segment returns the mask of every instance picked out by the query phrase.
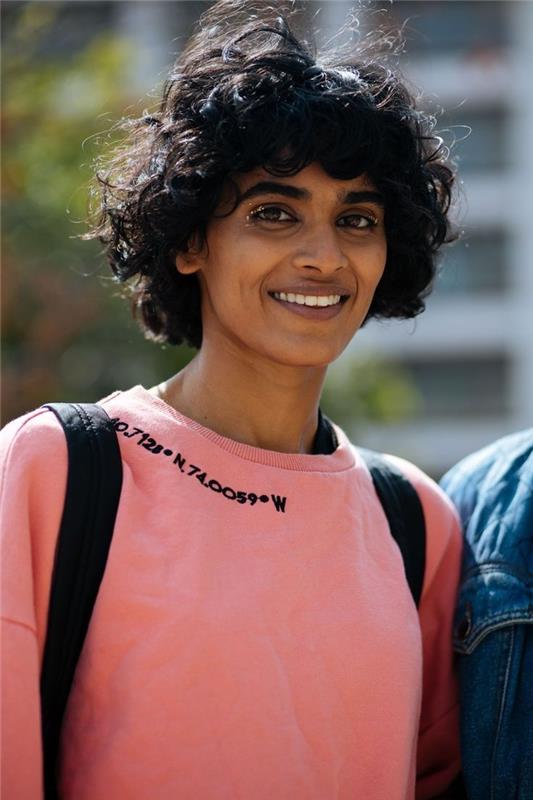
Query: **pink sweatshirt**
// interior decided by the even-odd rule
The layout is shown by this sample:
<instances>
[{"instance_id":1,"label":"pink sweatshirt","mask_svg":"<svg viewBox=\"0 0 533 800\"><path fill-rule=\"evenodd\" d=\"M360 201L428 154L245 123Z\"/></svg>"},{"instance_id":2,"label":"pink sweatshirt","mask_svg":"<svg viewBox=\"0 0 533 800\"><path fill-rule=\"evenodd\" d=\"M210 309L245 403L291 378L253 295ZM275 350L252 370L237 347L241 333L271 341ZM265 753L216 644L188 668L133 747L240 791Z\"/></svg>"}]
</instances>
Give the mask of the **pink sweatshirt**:
<instances>
[{"instance_id":1,"label":"pink sweatshirt","mask_svg":"<svg viewBox=\"0 0 533 800\"><path fill-rule=\"evenodd\" d=\"M182 416L139 386L100 401L117 421L124 468L123 490L109 558L68 704L62 740L60 795L67 800L349 800L406 800L436 796L459 770L456 684L452 670L451 625L462 543L454 511L437 486L414 466L396 459L420 493L427 524L427 565L419 617L405 581L401 556L392 538L365 465L342 431L336 427L339 446L332 455L292 455L258 449L223 437ZM38 685L54 550L65 493L67 454L63 432L51 411L36 410L8 424L2 433L2 523L3 800L37 800L42 794Z\"/></svg>"}]
</instances>

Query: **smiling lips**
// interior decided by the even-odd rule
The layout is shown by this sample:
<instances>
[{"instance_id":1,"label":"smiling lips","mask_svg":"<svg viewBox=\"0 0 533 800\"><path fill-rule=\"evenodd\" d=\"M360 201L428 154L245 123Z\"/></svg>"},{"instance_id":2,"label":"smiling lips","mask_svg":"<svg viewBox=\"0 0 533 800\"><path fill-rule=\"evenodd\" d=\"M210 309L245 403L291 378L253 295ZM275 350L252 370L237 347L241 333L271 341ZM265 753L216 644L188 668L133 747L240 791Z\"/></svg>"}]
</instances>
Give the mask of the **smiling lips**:
<instances>
[{"instance_id":1,"label":"smiling lips","mask_svg":"<svg viewBox=\"0 0 533 800\"><path fill-rule=\"evenodd\" d=\"M309 294L285 292L273 292L269 295L281 305L293 312L301 316L311 319L323 320L330 319L338 314L342 308L344 302L348 296L336 293L326 294Z\"/></svg>"},{"instance_id":2,"label":"smiling lips","mask_svg":"<svg viewBox=\"0 0 533 800\"><path fill-rule=\"evenodd\" d=\"M298 294L279 292L274 292L274 297L279 300L300 305L304 305L314 307L318 306L323 307L331 306L339 303L341 299L341 295L337 294L333 294L325 296L311 295Z\"/></svg>"}]
</instances>

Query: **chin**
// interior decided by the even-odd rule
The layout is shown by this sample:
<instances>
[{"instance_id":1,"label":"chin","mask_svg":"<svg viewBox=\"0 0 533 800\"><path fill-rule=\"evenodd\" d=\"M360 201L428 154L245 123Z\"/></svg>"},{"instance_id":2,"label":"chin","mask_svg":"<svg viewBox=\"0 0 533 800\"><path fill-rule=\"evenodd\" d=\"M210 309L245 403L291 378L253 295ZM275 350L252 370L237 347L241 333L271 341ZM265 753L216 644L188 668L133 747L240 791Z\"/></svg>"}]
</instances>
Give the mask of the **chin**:
<instances>
[{"instance_id":1,"label":"chin","mask_svg":"<svg viewBox=\"0 0 533 800\"><path fill-rule=\"evenodd\" d=\"M295 347L279 352L275 355L274 360L287 366L307 368L326 368L341 355L342 350L319 346L310 347L306 346L301 348Z\"/></svg>"}]
</instances>

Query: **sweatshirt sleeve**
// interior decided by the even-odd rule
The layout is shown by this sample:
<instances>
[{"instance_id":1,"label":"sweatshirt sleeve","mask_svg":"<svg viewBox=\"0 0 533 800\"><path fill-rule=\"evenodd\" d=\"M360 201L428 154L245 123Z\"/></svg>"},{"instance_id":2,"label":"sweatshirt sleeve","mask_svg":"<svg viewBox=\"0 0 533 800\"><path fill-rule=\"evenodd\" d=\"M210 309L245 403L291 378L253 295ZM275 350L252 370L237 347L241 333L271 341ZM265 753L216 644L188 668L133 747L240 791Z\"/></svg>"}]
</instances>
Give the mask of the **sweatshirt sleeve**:
<instances>
[{"instance_id":1,"label":"sweatshirt sleeve","mask_svg":"<svg viewBox=\"0 0 533 800\"><path fill-rule=\"evenodd\" d=\"M51 412L39 409L8 424L0 434L0 522L2 577L1 588L1 617L2 731L1 754L1 796L3 800L38 800L43 795L39 688L40 666L45 635L51 575L55 548L65 495L67 467L67 449L62 429Z\"/></svg>"},{"instance_id":2,"label":"sweatshirt sleeve","mask_svg":"<svg viewBox=\"0 0 533 800\"><path fill-rule=\"evenodd\" d=\"M458 685L452 643L452 626L460 573L462 539L459 521L455 509L439 487L419 469L401 459L390 457L403 471L416 488L422 503L426 525L426 563L423 589L419 609L423 651L423 690L417 754L416 800L427 800L439 797L453 781L460 771Z\"/></svg>"}]
</instances>

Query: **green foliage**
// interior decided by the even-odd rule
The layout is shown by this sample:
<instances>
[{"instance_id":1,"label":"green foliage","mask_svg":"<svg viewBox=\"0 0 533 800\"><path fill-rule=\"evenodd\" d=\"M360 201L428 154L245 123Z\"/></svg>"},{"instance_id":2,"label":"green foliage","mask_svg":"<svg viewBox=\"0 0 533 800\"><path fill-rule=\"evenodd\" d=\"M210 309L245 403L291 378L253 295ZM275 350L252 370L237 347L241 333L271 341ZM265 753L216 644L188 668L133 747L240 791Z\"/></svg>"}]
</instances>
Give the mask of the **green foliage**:
<instances>
[{"instance_id":1,"label":"green foliage","mask_svg":"<svg viewBox=\"0 0 533 800\"><path fill-rule=\"evenodd\" d=\"M321 406L325 413L352 435L357 435L366 423L394 424L416 415L421 406L421 398L407 375L399 365L394 365L373 357L354 357L346 354L337 365L330 369L323 392Z\"/></svg>"},{"instance_id":2,"label":"green foliage","mask_svg":"<svg viewBox=\"0 0 533 800\"><path fill-rule=\"evenodd\" d=\"M87 199L94 157L118 139L114 123L133 100L124 93L133 44L109 34L92 39L82 51L61 56L41 51L43 41L52 34L61 3L25 3L13 13L3 53L3 179L4 201L3 223L4 385L2 414L5 421L45 401L57 399L93 400L138 381L148 386L176 370L191 356L186 348L162 348L143 339L111 280L98 243L81 241L77 236L86 230Z\"/></svg>"}]
</instances>

